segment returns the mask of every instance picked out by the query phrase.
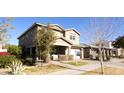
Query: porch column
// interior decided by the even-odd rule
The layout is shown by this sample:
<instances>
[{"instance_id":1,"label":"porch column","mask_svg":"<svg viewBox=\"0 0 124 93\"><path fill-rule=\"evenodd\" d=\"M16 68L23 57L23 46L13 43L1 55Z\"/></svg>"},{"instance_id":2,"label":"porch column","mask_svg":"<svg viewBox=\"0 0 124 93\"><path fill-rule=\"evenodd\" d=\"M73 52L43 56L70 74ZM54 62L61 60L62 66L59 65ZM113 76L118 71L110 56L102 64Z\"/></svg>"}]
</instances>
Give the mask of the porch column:
<instances>
[{"instance_id":1,"label":"porch column","mask_svg":"<svg viewBox=\"0 0 124 93\"><path fill-rule=\"evenodd\" d=\"M112 54L113 50L110 50L110 55L113 56L113 52Z\"/></svg>"},{"instance_id":2,"label":"porch column","mask_svg":"<svg viewBox=\"0 0 124 93\"><path fill-rule=\"evenodd\" d=\"M106 51L108 51L104 49L103 52L103 59L106 60Z\"/></svg>"},{"instance_id":3,"label":"porch column","mask_svg":"<svg viewBox=\"0 0 124 93\"><path fill-rule=\"evenodd\" d=\"M110 56L109 54L109 50L107 50L107 55Z\"/></svg>"},{"instance_id":4,"label":"porch column","mask_svg":"<svg viewBox=\"0 0 124 93\"><path fill-rule=\"evenodd\" d=\"M111 56L111 55L110 51L112 50L109 50L109 56Z\"/></svg>"},{"instance_id":5,"label":"porch column","mask_svg":"<svg viewBox=\"0 0 124 93\"><path fill-rule=\"evenodd\" d=\"M70 55L71 48L72 47L68 46L68 54L66 55Z\"/></svg>"},{"instance_id":6,"label":"porch column","mask_svg":"<svg viewBox=\"0 0 124 93\"><path fill-rule=\"evenodd\" d=\"M70 55L70 51L71 47L69 46L68 46L65 51L65 55Z\"/></svg>"},{"instance_id":7,"label":"porch column","mask_svg":"<svg viewBox=\"0 0 124 93\"><path fill-rule=\"evenodd\" d=\"M90 48L89 51L89 57L88 58L92 59L91 54L92 56L92 48Z\"/></svg>"},{"instance_id":8,"label":"porch column","mask_svg":"<svg viewBox=\"0 0 124 93\"><path fill-rule=\"evenodd\" d=\"M81 59L84 59L84 49L82 47L80 51L81 53Z\"/></svg>"},{"instance_id":9,"label":"porch column","mask_svg":"<svg viewBox=\"0 0 124 93\"><path fill-rule=\"evenodd\" d=\"M90 47L89 51L90 55L92 53L92 49Z\"/></svg>"}]
</instances>

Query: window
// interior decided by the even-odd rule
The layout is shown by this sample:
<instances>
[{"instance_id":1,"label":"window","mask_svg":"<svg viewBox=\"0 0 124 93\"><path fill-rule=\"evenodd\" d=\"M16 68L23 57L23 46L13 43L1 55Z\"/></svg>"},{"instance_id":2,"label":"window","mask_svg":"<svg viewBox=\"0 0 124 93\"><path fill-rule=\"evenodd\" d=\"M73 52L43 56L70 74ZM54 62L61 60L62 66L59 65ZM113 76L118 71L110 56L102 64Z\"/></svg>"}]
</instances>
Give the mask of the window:
<instances>
[{"instance_id":1,"label":"window","mask_svg":"<svg viewBox=\"0 0 124 93\"><path fill-rule=\"evenodd\" d=\"M73 36L73 40L75 40L75 36Z\"/></svg>"},{"instance_id":2,"label":"window","mask_svg":"<svg viewBox=\"0 0 124 93\"><path fill-rule=\"evenodd\" d=\"M73 40L73 36L71 34L70 36L70 40Z\"/></svg>"},{"instance_id":3,"label":"window","mask_svg":"<svg viewBox=\"0 0 124 93\"><path fill-rule=\"evenodd\" d=\"M75 40L76 39L74 34L71 33L70 36L70 40Z\"/></svg>"}]
</instances>

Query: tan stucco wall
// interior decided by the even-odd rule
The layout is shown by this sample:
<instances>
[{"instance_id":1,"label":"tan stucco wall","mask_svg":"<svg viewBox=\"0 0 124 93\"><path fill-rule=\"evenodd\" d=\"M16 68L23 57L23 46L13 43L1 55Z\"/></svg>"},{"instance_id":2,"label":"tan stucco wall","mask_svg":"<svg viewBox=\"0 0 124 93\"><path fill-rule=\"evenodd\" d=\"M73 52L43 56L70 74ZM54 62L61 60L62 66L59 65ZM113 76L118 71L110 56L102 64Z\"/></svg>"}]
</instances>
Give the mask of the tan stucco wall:
<instances>
[{"instance_id":1,"label":"tan stucco wall","mask_svg":"<svg viewBox=\"0 0 124 93\"><path fill-rule=\"evenodd\" d=\"M71 31L66 31L65 34L65 38L71 42L72 44L79 45L79 35L75 32L73 30ZM75 40L70 40L70 35L71 33L75 35L76 39L75 37Z\"/></svg>"},{"instance_id":2,"label":"tan stucco wall","mask_svg":"<svg viewBox=\"0 0 124 93\"><path fill-rule=\"evenodd\" d=\"M62 29L57 28L59 27L54 26L54 27L51 28L57 29L61 31L54 30L52 30L55 34L57 37L63 37L64 34L61 30ZM38 30L42 30L42 27L40 26L37 27Z\"/></svg>"},{"instance_id":3,"label":"tan stucco wall","mask_svg":"<svg viewBox=\"0 0 124 93\"><path fill-rule=\"evenodd\" d=\"M54 33L56 37L63 37L63 33L55 30L52 30Z\"/></svg>"},{"instance_id":4,"label":"tan stucco wall","mask_svg":"<svg viewBox=\"0 0 124 93\"><path fill-rule=\"evenodd\" d=\"M54 29L59 30L63 30L61 29L57 26L56 25L52 25L51 28Z\"/></svg>"},{"instance_id":5,"label":"tan stucco wall","mask_svg":"<svg viewBox=\"0 0 124 93\"><path fill-rule=\"evenodd\" d=\"M61 39L57 39L55 43L54 44L54 45L65 46L72 46L66 42L65 41Z\"/></svg>"},{"instance_id":6,"label":"tan stucco wall","mask_svg":"<svg viewBox=\"0 0 124 93\"><path fill-rule=\"evenodd\" d=\"M37 26L37 30L42 30L42 26Z\"/></svg>"}]
</instances>

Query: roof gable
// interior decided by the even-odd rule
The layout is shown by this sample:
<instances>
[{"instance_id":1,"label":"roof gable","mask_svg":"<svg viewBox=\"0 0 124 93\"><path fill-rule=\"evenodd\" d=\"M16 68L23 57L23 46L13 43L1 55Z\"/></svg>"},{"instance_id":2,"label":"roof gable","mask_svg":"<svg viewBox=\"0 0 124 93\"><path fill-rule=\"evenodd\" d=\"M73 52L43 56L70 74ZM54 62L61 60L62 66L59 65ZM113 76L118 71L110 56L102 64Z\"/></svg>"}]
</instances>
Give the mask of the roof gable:
<instances>
[{"instance_id":1,"label":"roof gable","mask_svg":"<svg viewBox=\"0 0 124 93\"><path fill-rule=\"evenodd\" d=\"M68 46L72 45L70 42L63 38L58 38L54 44L55 45L64 46Z\"/></svg>"},{"instance_id":2,"label":"roof gable","mask_svg":"<svg viewBox=\"0 0 124 93\"><path fill-rule=\"evenodd\" d=\"M74 31L76 33L80 36L80 33L76 30L72 28L73 29L68 29L65 31Z\"/></svg>"},{"instance_id":3,"label":"roof gable","mask_svg":"<svg viewBox=\"0 0 124 93\"><path fill-rule=\"evenodd\" d=\"M65 31L62 27L56 24L51 24L51 28L54 29L62 31Z\"/></svg>"},{"instance_id":4,"label":"roof gable","mask_svg":"<svg viewBox=\"0 0 124 93\"><path fill-rule=\"evenodd\" d=\"M34 24L30 26L27 30L18 37L18 39L25 34L31 29L37 25L46 27L47 25L42 24L38 23L34 23ZM56 24L50 24L51 28L52 29L60 31L65 31L63 28Z\"/></svg>"}]
</instances>

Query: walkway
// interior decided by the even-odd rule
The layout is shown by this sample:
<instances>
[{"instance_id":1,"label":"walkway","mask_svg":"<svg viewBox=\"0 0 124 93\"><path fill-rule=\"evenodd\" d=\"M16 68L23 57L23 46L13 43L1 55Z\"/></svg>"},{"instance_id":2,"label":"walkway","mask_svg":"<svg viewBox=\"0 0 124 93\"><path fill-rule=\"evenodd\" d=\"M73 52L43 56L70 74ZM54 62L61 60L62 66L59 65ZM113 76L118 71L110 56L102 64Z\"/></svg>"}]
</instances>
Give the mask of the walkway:
<instances>
[{"instance_id":1,"label":"walkway","mask_svg":"<svg viewBox=\"0 0 124 93\"><path fill-rule=\"evenodd\" d=\"M61 63L56 61L55 63L55 61L51 63L53 64L65 67L66 68L68 69L60 71L59 71L47 74L50 75L77 75L81 73L85 73L86 71L90 71L96 69L100 67L100 65L99 61L97 61L87 60L87 63L89 64L78 67L67 64ZM124 63L120 63L123 61L124 61L124 59L113 59L107 62L104 62L104 66L113 67L119 68L123 68L124 70Z\"/></svg>"}]
</instances>

